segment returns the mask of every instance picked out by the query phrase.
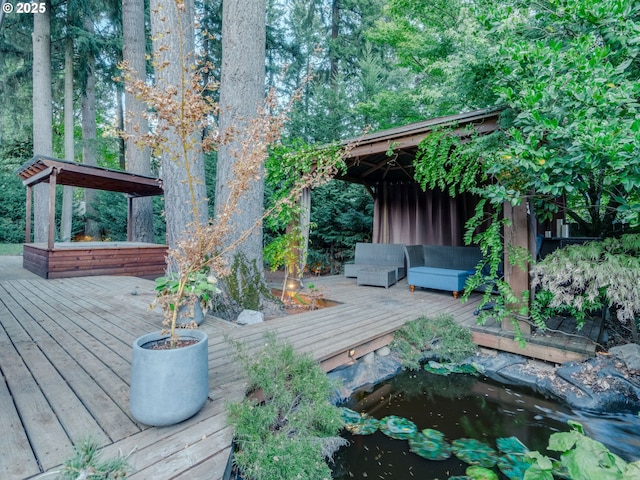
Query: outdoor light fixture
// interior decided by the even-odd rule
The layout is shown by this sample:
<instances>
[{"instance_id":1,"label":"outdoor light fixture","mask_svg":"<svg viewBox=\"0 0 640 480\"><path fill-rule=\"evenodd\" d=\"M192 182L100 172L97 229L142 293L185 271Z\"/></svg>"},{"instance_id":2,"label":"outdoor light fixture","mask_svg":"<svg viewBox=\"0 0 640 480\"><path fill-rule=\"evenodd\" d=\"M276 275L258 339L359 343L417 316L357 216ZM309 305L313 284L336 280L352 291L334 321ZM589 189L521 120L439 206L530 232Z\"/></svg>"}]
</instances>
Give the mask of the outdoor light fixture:
<instances>
[{"instance_id":1,"label":"outdoor light fixture","mask_svg":"<svg viewBox=\"0 0 640 480\"><path fill-rule=\"evenodd\" d=\"M355 359L356 349L354 348L347 350L348 357L349 361L345 364L350 365L356 364L355 363Z\"/></svg>"},{"instance_id":2,"label":"outdoor light fixture","mask_svg":"<svg viewBox=\"0 0 640 480\"><path fill-rule=\"evenodd\" d=\"M285 285L286 291L288 294L290 303L293 303L293 299L297 292L302 289L302 284L301 280L294 278L289 278Z\"/></svg>"},{"instance_id":3,"label":"outdoor light fixture","mask_svg":"<svg viewBox=\"0 0 640 480\"><path fill-rule=\"evenodd\" d=\"M301 287L301 282L297 279L293 278L289 278L287 281L286 287L289 292L294 292L300 290L302 286Z\"/></svg>"}]
</instances>

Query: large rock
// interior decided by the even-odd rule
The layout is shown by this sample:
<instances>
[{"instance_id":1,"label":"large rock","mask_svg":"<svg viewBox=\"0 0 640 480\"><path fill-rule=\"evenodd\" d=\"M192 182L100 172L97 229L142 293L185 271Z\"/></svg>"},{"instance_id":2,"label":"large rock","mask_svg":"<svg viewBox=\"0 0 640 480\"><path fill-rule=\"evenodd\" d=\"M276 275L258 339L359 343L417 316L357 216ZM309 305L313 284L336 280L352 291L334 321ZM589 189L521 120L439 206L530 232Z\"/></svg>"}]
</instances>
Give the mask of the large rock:
<instances>
[{"instance_id":1,"label":"large rock","mask_svg":"<svg viewBox=\"0 0 640 480\"><path fill-rule=\"evenodd\" d=\"M367 387L388 379L399 373L402 369L401 364L395 355L391 355L383 357L374 355L372 364L368 364L363 361L358 361L352 365L336 369L328 373L329 378L337 384L332 400L336 404L346 400L358 389Z\"/></svg>"},{"instance_id":2,"label":"large rock","mask_svg":"<svg viewBox=\"0 0 640 480\"><path fill-rule=\"evenodd\" d=\"M567 392L564 399L574 408L583 409L606 413L610 412L619 413L637 413L640 408L640 377L634 374L616 357L599 356L583 362L569 362L559 367L556 371L557 376L572 385L572 389Z\"/></svg>"},{"instance_id":3,"label":"large rock","mask_svg":"<svg viewBox=\"0 0 640 480\"><path fill-rule=\"evenodd\" d=\"M241 325L249 325L264 322L264 316L262 312L245 309L239 315L237 319L237 323Z\"/></svg>"},{"instance_id":4,"label":"large rock","mask_svg":"<svg viewBox=\"0 0 640 480\"><path fill-rule=\"evenodd\" d=\"M613 347L609 350L609 354L616 356L626 363L626 367L630 370L635 370L640 371L640 345L634 343L630 343L625 345Z\"/></svg>"}]
</instances>

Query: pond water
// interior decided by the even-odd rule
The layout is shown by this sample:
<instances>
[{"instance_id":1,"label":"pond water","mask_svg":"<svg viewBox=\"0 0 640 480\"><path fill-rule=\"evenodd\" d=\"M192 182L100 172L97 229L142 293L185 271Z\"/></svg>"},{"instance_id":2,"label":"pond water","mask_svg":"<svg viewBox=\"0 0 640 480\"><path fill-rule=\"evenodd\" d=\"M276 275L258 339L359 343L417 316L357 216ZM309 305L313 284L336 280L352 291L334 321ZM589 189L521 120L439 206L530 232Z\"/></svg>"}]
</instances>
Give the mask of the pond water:
<instances>
[{"instance_id":1,"label":"pond water","mask_svg":"<svg viewBox=\"0 0 640 480\"><path fill-rule=\"evenodd\" d=\"M366 391L357 392L344 406L359 412L366 412L377 420L393 414L413 421L420 430L427 428L440 430L448 441L463 438L475 438L495 448L497 438L515 436L531 450L538 450L552 456L545 450L552 432L570 430L566 420L572 419L583 424L588 435L605 444L612 451L629 461L640 459L640 418L634 414L604 416L573 412L559 403L525 388L511 388L480 377L456 374L441 376L422 371L403 373ZM456 475L463 475L468 465L454 456L444 461L427 460L409 451L408 441L391 438L378 431L371 435L358 435L344 434L351 444L336 453L333 468L333 480L394 478L399 479L443 480Z\"/></svg>"}]
</instances>

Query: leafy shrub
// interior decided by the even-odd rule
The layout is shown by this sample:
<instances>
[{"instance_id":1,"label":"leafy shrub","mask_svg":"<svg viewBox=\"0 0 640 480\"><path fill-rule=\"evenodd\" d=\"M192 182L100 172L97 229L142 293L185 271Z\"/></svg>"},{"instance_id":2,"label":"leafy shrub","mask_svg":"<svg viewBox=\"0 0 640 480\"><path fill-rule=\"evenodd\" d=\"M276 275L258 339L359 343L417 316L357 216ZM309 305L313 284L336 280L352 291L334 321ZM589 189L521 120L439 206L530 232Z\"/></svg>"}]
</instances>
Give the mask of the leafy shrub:
<instances>
[{"instance_id":1,"label":"leafy shrub","mask_svg":"<svg viewBox=\"0 0 640 480\"><path fill-rule=\"evenodd\" d=\"M540 326L544 326L544 319L555 312L566 313L576 317L580 326L584 324L586 312L604 306L614 307L619 321L631 324L636 342L637 336L635 317L640 314L640 284L637 279L640 274L640 235L635 234L577 245L572 245L556 250L532 268L532 289L539 287L533 306L532 316Z\"/></svg>"},{"instance_id":2,"label":"leafy shrub","mask_svg":"<svg viewBox=\"0 0 640 480\"><path fill-rule=\"evenodd\" d=\"M441 315L434 318L430 318L423 316L415 320L408 322L400 329L396 331L391 347L398 352L401 361L405 368L412 370L417 370L426 352L430 351L435 353L442 361L459 362L475 352L477 346L473 343L470 330L455 323L452 317L448 315Z\"/></svg>"},{"instance_id":3,"label":"leafy shrub","mask_svg":"<svg viewBox=\"0 0 640 480\"><path fill-rule=\"evenodd\" d=\"M337 436L343 425L339 409L330 403L331 384L325 374L310 356L296 353L291 345L277 341L274 334L266 334L264 350L257 354L249 354L243 346L236 345L239 360L243 365L249 378L249 389L263 393L264 402L260 403L254 398L247 397L241 402L228 405L229 423L234 427L237 450L235 461L245 477L254 480L293 479L310 480L331 479L331 473L326 461L346 441Z\"/></svg>"},{"instance_id":4,"label":"leafy shrub","mask_svg":"<svg viewBox=\"0 0 640 480\"><path fill-rule=\"evenodd\" d=\"M545 456L538 452L531 452L526 455L533 464L526 470L524 480L553 480L554 474L561 478L580 479L625 479L640 478L640 461L628 463L618 456L612 453L601 443L586 436L582 425L576 422L568 421L572 428L571 432L563 432L553 433L549 440L548 450L561 453L560 462Z\"/></svg>"}]
</instances>

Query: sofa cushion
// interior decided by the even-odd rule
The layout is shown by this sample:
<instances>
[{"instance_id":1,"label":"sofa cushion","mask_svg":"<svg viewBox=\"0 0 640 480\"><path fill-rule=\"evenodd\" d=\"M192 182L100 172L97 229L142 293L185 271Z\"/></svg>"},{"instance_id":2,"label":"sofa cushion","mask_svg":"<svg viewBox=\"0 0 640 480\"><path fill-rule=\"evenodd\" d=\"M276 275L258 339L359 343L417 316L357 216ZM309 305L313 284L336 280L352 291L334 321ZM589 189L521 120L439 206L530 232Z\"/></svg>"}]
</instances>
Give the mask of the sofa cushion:
<instances>
[{"instance_id":1,"label":"sofa cushion","mask_svg":"<svg viewBox=\"0 0 640 480\"><path fill-rule=\"evenodd\" d=\"M444 268L426 267L413 267L408 270L408 284L425 288L430 288L454 292L458 292L463 290L468 277L474 273L474 270L460 270Z\"/></svg>"}]
</instances>

